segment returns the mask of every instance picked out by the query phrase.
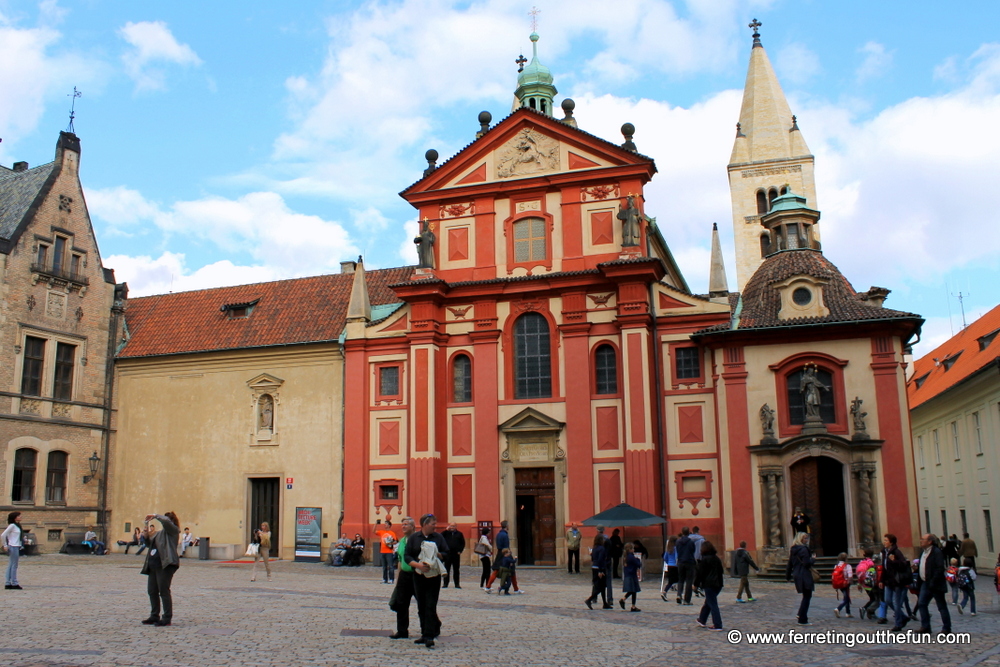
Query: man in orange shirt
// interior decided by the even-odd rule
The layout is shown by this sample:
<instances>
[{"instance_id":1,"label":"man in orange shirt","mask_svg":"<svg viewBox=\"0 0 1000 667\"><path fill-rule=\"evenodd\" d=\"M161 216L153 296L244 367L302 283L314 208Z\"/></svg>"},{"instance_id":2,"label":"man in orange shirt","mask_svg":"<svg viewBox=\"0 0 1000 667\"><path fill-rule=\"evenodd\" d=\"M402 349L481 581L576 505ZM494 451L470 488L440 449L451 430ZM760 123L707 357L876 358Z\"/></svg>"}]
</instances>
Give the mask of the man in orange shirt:
<instances>
[{"instance_id":1,"label":"man in orange shirt","mask_svg":"<svg viewBox=\"0 0 1000 667\"><path fill-rule=\"evenodd\" d=\"M382 528L377 524L376 534L379 540L382 568L383 584L389 584L395 582L394 548L397 542L396 536L392 529L392 523L388 518Z\"/></svg>"}]
</instances>

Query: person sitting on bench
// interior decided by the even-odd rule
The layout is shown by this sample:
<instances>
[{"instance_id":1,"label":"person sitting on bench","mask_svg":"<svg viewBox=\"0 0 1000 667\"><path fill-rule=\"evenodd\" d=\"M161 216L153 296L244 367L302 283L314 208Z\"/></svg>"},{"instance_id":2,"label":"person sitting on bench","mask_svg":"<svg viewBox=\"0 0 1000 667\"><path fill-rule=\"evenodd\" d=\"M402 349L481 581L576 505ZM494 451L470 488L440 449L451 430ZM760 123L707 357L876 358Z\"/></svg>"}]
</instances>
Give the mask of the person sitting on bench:
<instances>
[{"instance_id":1,"label":"person sitting on bench","mask_svg":"<svg viewBox=\"0 0 1000 667\"><path fill-rule=\"evenodd\" d=\"M90 526L84 537L83 544L91 548L93 554L98 555L105 555L107 551L105 544L97 539L97 534L93 531L93 527Z\"/></svg>"}]
</instances>

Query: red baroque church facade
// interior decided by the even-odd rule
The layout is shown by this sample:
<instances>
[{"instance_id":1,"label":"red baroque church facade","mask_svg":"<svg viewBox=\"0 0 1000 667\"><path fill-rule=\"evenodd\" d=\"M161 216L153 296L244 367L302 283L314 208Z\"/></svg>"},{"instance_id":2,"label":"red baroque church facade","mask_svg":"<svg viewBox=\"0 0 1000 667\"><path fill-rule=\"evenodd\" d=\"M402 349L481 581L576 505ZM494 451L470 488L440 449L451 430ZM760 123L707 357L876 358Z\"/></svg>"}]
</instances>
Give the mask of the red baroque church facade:
<instances>
[{"instance_id":1,"label":"red baroque church facade","mask_svg":"<svg viewBox=\"0 0 1000 667\"><path fill-rule=\"evenodd\" d=\"M664 517L669 534L693 524L725 550L745 539L753 551L779 553L791 540L789 521L796 506L810 513L820 550L829 555L879 542L880 532L897 532L904 547L914 544L916 500L902 362L906 344L920 325L919 317L882 307L887 290L856 292L819 248L810 156L765 154L775 137L798 131L759 41L755 43L731 172L735 225L755 227L739 261L753 272L738 292L728 292L716 236L710 295L696 295L688 288L654 219L645 213L644 188L656 172L653 160L636 152L627 125L624 145L612 144L577 128L570 103L562 120L551 116L554 85L536 57L518 80L521 107L440 166L432 164L421 179L400 194L419 211L421 266L409 280L391 286L401 303L372 314L362 267L356 273L345 333L344 532L370 534L378 520L431 512L472 536L478 525L510 521L512 543L522 563L564 563L564 527L623 502ZM628 529L628 538L646 537L653 552L660 550L661 529ZM795 136L785 148L802 154L806 143ZM788 175L809 180L798 197ZM743 215L741 196L753 210Z\"/></svg>"}]
</instances>

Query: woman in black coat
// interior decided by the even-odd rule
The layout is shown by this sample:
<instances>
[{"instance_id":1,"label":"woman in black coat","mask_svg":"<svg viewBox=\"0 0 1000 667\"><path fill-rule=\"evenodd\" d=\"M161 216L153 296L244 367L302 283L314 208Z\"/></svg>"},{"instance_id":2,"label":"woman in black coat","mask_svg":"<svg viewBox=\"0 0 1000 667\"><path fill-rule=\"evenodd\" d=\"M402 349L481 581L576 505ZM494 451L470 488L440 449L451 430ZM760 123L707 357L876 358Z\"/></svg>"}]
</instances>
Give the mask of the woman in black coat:
<instances>
[{"instance_id":1,"label":"woman in black coat","mask_svg":"<svg viewBox=\"0 0 1000 667\"><path fill-rule=\"evenodd\" d=\"M793 541L788 563L786 569L786 581L794 581L796 590L802 597L797 616L799 625L809 625L808 618L808 612L811 599L815 586L811 569L815 562L815 558L809 548L810 537L808 533L798 533Z\"/></svg>"},{"instance_id":2,"label":"woman in black coat","mask_svg":"<svg viewBox=\"0 0 1000 667\"><path fill-rule=\"evenodd\" d=\"M606 593L607 585L606 586L605 574L609 556L606 548L604 545L604 537L599 532L595 537L591 553L592 567L592 590L591 595L584 601L589 609L593 609L592 605L597 599L600 594L604 609L613 607L609 603Z\"/></svg>"},{"instance_id":3,"label":"woman in black coat","mask_svg":"<svg viewBox=\"0 0 1000 667\"><path fill-rule=\"evenodd\" d=\"M724 584L724 566L711 542L704 540L701 545L701 558L696 565L696 573L694 585L702 590L705 598L697 621L701 627L707 627L706 623L710 613L713 621L712 630L721 631L723 627L720 609L718 603L718 596Z\"/></svg>"}]
</instances>

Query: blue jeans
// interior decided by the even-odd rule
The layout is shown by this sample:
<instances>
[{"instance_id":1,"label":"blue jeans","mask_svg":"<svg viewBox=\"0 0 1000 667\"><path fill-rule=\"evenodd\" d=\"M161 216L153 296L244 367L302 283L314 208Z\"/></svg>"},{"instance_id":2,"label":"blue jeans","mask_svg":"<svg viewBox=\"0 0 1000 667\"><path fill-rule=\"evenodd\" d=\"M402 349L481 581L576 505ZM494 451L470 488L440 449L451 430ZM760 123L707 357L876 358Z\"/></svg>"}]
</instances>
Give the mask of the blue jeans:
<instances>
[{"instance_id":1,"label":"blue jeans","mask_svg":"<svg viewBox=\"0 0 1000 667\"><path fill-rule=\"evenodd\" d=\"M720 629L723 627L722 620L717 598L722 588L703 588L705 599L699 615L699 622L706 623L710 612L712 617L713 626Z\"/></svg>"},{"instance_id":2,"label":"blue jeans","mask_svg":"<svg viewBox=\"0 0 1000 667\"><path fill-rule=\"evenodd\" d=\"M908 590L904 587L898 588L889 588L885 589L887 593L887 603L893 610L895 619L894 624L894 628L903 628L909 620L909 614L904 614L904 604L907 600Z\"/></svg>"},{"instance_id":3,"label":"blue jeans","mask_svg":"<svg viewBox=\"0 0 1000 667\"><path fill-rule=\"evenodd\" d=\"M848 615L850 615L851 611L850 607L851 603L850 594L850 587L841 590L843 598L841 602L837 608L838 611L845 608Z\"/></svg>"},{"instance_id":4,"label":"blue jeans","mask_svg":"<svg viewBox=\"0 0 1000 667\"><path fill-rule=\"evenodd\" d=\"M949 583L951 591L952 600L952 604L958 604L959 594L959 588L956 583Z\"/></svg>"},{"instance_id":5,"label":"blue jeans","mask_svg":"<svg viewBox=\"0 0 1000 667\"><path fill-rule=\"evenodd\" d=\"M971 609L970 610L974 615L976 612L976 603L975 588L967 588L962 590L963 595L962 600L959 606L964 609L969 602Z\"/></svg>"},{"instance_id":6,"label":"blue jeans","mask_svg":"<svg viewBox=\"0 0 1000 667\"><path fill-rule=\"evenodd\" d=\"M921 588L917 606L920 617L921 628L930 629L930 620L929 605L932 599L936 602L941 618L942 628L942 632L947 633L951 632L951 623L950 614L948 609L944 591L938 592L932 592L930 587L926 582Z\"/></svg>"},{"instance_id":7,"label":"blue jeans","mask_svg":"<svg viewBox=\"0 0 1000 667\"><path fill-rule=\"evenodd\" d=\"M19 560L20 547L10 546L8 547L9 555L9 564L6 571L5 580L5 585L19 585L17 578L17 571Z\"/></svg>"}]
</instances>

